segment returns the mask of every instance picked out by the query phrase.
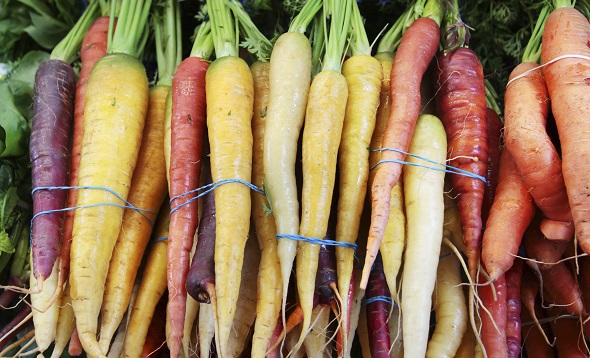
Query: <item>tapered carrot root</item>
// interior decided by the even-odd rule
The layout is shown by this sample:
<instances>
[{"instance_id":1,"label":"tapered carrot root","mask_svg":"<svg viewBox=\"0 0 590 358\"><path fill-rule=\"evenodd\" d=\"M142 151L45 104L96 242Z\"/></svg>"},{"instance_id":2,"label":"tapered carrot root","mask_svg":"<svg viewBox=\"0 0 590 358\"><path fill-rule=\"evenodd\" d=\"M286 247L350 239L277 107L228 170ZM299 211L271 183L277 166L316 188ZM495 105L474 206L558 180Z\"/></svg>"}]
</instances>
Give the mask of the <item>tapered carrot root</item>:
<instances>
[{"instance_id":1,"label":"tapered carrot root","mask_svg":"<svg viewBox=\"0 0 590 358\"><path fill-rule=\"evenodd\" d=\"M398 49L393 63L391 75L391 112L386 131L382 141L382 148L393 148L407 151L420 109L420 85L422 77L435 54L439 43L440 29L438 24L430 18L418 18L408 29L404 35ZM398 180L402 170L401 164L397 163L386 162L379 165L371 188L372 214L368 248L374 252L370 247L380 246L389 217L391 190ZM377 253L367 256L361 280L361 289L366 289L370 269ZM406 156L396 151L383 151L381 160L401 160Z\"/></svg>"},{"instance_id":2,"label":"tapered carrot root","mask_svg":"<svg viewBox=\"0 0 590 358\"><path fill-rule=\"evenodd\" d=\"M176 197L199 187L200 172L205 131L206 102L205 97L205 75L209 66L208 62L197 57L189 57L182 61L175 73L172 86L170 170L169 171L170 180L169 191L172 199L171 206L173 212L170 219L170 227L168 247L168 265L167 274L169 297L168 301L167 318L170 322L171 336L168 343L174 355L178 344L179 347L183 330L187 296L185 287L190 261L190 254L193 244L193 238L198 224L198 208L196 200L184 205L189 200L193 198L197 193Z\"/></svg>"},{"instance_id":3,"label":"tapered carrot root","mask_svg":"<svg viewBox=\"0 0 590 358\"><path fill-rule=\"evenodd\" d=\"M475 52L466 48L460 48L447 55L438 55L436 80L437 84L436 101L437 111L445 128L449 142L448 155L449 165L461 169L481 177L485 176L489 149L487 138L487 109L485 99L485 90L483 69ZM482 179L460 174L451 174L450 177L453 193L457 195L457 204L460 213L464 239L469 265L470 276L474 279L481 249L481 233L482 229L481 212L485 184Z\"/></svg>"},{"instance_id":4,"label":"tapered carrot root","mask_svg":"<svg viewBox=\"0 0 590 358\"><path fill-rule=\"evenodd\" d=\"M506 303L507 307L506 336L506 341L509 358L519 358L521 351L521 331L522 327L521 320L521 306L520 289L522 277L523 264L522 260L516 260L510 270L507 271L505 275L506 283Z\"/></svg>"},{"instance_id":5,"label":"tapered carrot root","mask_svg":"<svg viewBox=\"0 0 590 358\"><path fill-rule=\"evenodd\" d=\"M54 358L60 358L69 341L75 326L75 319L73 310L71 306L71 299L69 293L69 285L66 285L60 298L59 307L59 314L57 322L55 342L51 357Z\"/></svg>"},{"instance_id":6,"label":"tapered carrot root","mask_svg":"<svg viewBox=\"0 0 590 358\"><path fill-rule=\"evenodd\" d=\"M505 100L505 137L506 149L511 153L520 174L536 204L544 212L545 218L541 224L541 230L546 237L553 240L567 241L571 239L574 230L565 186L563 178L561 160L546 131L546 120L549 108L549 96L541 71L534 71L509 83L506 89ZM517 66L510 75L511 79L537 67L537 63L525 62Z\"/></svg>"},{"instance_id":7,"label":"tapered carrot root","mask_svg":"<svg viewBox=\"0 0 590 358\"><path fill-rule=\"evenodd\" d=\"M383 265L379 255L372 269L369 282L369 286L366 293L366 300L378 299L373 302L367 302L366 307L366 315L368 332L370 344L371 357L388 357L391 340L387 323L392 302L387 300L390 295L383 270Z\"/></svg>"},{"instance_id":8,"label":"tapered carrot root","mask_svg":"<svg viewBox=\"0 0 590 358\"><path fill-rule=\"evenodd\" d=\"M550 340L552 337L551 329L548 324L543 325L543 329L535 324L529 324L523 327L522 337L523 339L523 349L527 354L530 357L548 358L557 357L553 347L547 343L545 336L549 336ZM532 323L533 317L526 308L521 311L521 319L523 323ZM543 318L542 316L536 315L536 318Z\"/></svg>"},{"instance_id":9,"label":"tapered carrot root","mask_svg":"<svg viewBox=\"0 0 590 358\"><path fill-rule=\"evenodd\" d=\"M495 195L498 182L499 165L503 144L502 140L504 125L496 112L492 109L488 107L487 110L487 125L488 133L487 138L488 140L489 152L485 178L486 179L482 209L482 222L486 223L489 216L490 209L492 205Z\"/></svg>"},{"instance_id":10,"label":"tapered carrot root","mask_svg":"<svg viewBox=\"0 0 590 358\"><path fill-rule=\"evenodd\" d=\"M31 161L32 188L43 187L62 187L67 185L69 168L69 141L73 112L76 75L69 64L61 60L51 59L42 63L37 70L35 77L34 114L32 123L29 156ZM51 274L58 255L58 250L61 239L61 228L65 211L60 211L66 205L67 191L62 189L56 190L41 190L33 192L33 215L50 210L59 210L55 212L47 213L35 217L32 223L32 271L38 284L37 289L42 289L44 280Z\"/></svg>"},{"instance_id":11,"label":"tapered carrot root","mask_svg":"<svg viewBox=\"0 0 590 358\"><path fill-rule=\"evenodd\" d=\"M225 179L237 179L250 182L252 162L252 137L251 122L253 107L253 77L245 61L237 57L227 56L216 59L210 66L206 76L207 110L207 124L209 133L211 152L211 167L213 182ZM239 292L244 249L249 230L251 207L251 189L241 183L228 183L215 188L216 221L215 272L217 299L217 316L219 328L218 336L221 347L220 355L225 353L224 348L229 338Z\"/></svg>"},{"instance_id":12,"label":"tapered carrot root","mask_svg":"<svg viewBox=\"0 0 590 358\"><path fill-rule=\"evenodd\" d=\"M57 272L58 260L54 264L53 270L44 282L43 289L39 292L31 293L31 300L33 320L35 328L35 341L40 352L44 352L54 341L58 324L59 310L58 302L55 299L49 306L48 304L53 296L57 288ZM31 272L31 287L35 287L37 283Z\"/></svg>"},{"instance_id":13,"label":"tapered carrot root","mask_svg":"<svg viewBox=\"0 0 590 358\"><path fill-rule=\"evenodd\" d=\"M524 233L523 242L528 258L533 259L540 269L544 270L551 267L551 265L559 261L562 257L567 247L572 244L571 242L550 240L543 235L540 228L541 218L538 212L534 219Z\"/></svg>"},{"instance_id":14,"label":"tapered carrot root","mask_svg":"<svg viewBox=\"0 0 590 358\"><path fill-rule=\"evenodd\" d=\"M110 16L102 16L95 21L88 31L84 38L80 52L81 67L76 87L74 110L73 130L71 142L70 169L69 186L78 186L78 174L83 133L83 126L86 88L91 71L97 61L107 54L107 43L108 29ZM58 289L62 287L67 279L69 274L70 262L70 254L74 216L74 211L70 210L65 213L63 228L63 234L60 249L60 262L58 282ZM78 192L76 189L68 190L67 207L75 207L77 200ZM116 27L116 18L114 21Z\"/></svg>"},{"instance_id":15,"label":"tapered carrot root","mask_svg":"<svg viewBox=\"0 0 590 358\"><path fill-rule=\"evenodd\" d=\"M139 150L144 123L148 105L148 84L144 68L139 60L129 55L121 54L111 54L104 57L96 63L90 77L86 94L86 105L84 119L84 134L80 163L79 186L95 186L112 190L123 198L127 197ZM76 317L76 323L79 337L87 353L103 358L104 354L99 347L96 337L98 320L110 258L121 227L123 211L121 207L101 203L112 203L121 204L121 201L110 192L102 189L81 189L78 194L77 206L82 208L76 210L73 229L70 278L72 303ZM117 85L125 78L125 86Z\"/></svg>"},{"instance_id":16,"label":"tapered carrot root","mask_svg":"<svg viewBox=\"0 0 590 358\"><path fill-rule=\"evenodd\" d=\"M266 197L258 193L252 192L252 217L261 251L260 267L258 272L256 317L252 342L252 349L251 353L253 357L264 355L267 350L268 345L277 321L280 315L282 294L282 282L279 259L277 251L276 229L274 215L265 211ZM264 150L264 137L266 132L269 94L269 78L270 64L266 62L256 62L251 67L254 83L254 106L252 122L253 146L252 183L258 187L263 187L265 183L263 170Z\"/></svg>"},{"instance_id":17,"label":"tapered carrot root","mask_svg":"<svg viewBox=\"0 0 590 358\"><path fill-rule=\"evenodd\" d=\"M481 300L482 307L480 307L479 316L481 320L481 339L485 350L488 357L507 357L508 353L506 337L507 309L506 284L505 276L501 275L495 282L490 285L479 287L477 293ZM485 279L480 279L480 281L485 281Z\"/></svg>"},{"instance_id":18,"label":"tapered carrot root","mask_svg":"<svg viewBox=\"0 0 590 358\"><path fill-rule=\"evenodd\" d=\"M581 329L580 324L577 320L568 317L564 318L559 318L551 320L551 327L555 337L555 344L558 357L564 357L581 358L590 356L590 354ZM548 309L548 314L555 318L564 312L558 308Z\"/></svg>"},{"instance_id":19,"label":"tapered carrot root","mask_svg":"<svg viewBox=\"0 0 590 358\"><path fill-rule=\"evenodd\" d=\"M482 260L490 277L490 281L494 281L511 267L516 255L524 233L527 227L533 218L535 210L533 201L519 173L509 152L505 150L501 155L497 190L486 225L486 229L484 233L482 249ZM510 226L505 225L506 222L513 222Z\"/></svg>"},{"instance_id":20,"label":"tapered carrot root","mask_svg":"<svg viewBox=\"0 0 590 358\"><path fill-rule=\"evenodd\" d=\"M157 213L166 195L167 187L163 147L165 102L170 89L168 86L156 86L150 90L148 108L142 140L136 167L132 179L128 200L135 206L151 212L140 213L132 209L126 209L123 215L122 227L113 252L106 281L105 292L101 312L100 345L102 350L107 352L112 338L124 315L130 300L134 281L152 230Z\"/></svg>"},{"instance_id":21,"label":"tapered carrot root","mask_svg":"<svg viewBox=\"0 0 590 358\"><path fill-rule=\"evenodd\" d=\"M542 63L547 64L542 70L546 82L559 135L562 153L562 171L576 232L576 238L584 252L590 252L590 223L587 219L587 213L590 206L590 188L587 183L585 169L588 165L589 152L587 147L579 145L590 140L590 134L587 130L587 121L590 116L590 92L587 81L590 76L590 59L564 58L549 64L549 62L561 56L578 55L590 56L590 49L588 45L588 38L590 34L590 24L584 15L572 7L563 7L550 12L546 22L542 42Z\"/></svg>"},{"instance_id":22,"label":"tapered carrot root","mask_svg":"<svg viewBox=\"0 0 590 358\"><path fill-rule=\"evenodd\" d=\"M348 90L346 80L341 73L330 70L322 70L314 79L311 85L306 114L306 121L303 133L302 156L303 173L302 204L302 215L299 235L311 238L323 238L327 231L335 179L338 148L340 143ZM311 315L316 272L320 247L316 244L300 242L296 262L297 289L304 316L302 327L301 343L311 324Z\"/></svg>"},{"instance_id":23,"label":"tapered carrot root","mask_svg":"<svg viewBox=\"0 0 590 358\"><path fill-rule=\"evenodd\" d=\"M567 312L580 316L584 311L583 303L581 293L576 279L571 271L564 262L560 262L545 270L541 270L542 282L542 287L546 290L547 294L543 297L545 301L553 305L558 306Z\"/></svg>"},{"instance_id":24,"label":"tapered carrot root","mask_svg":"<svg viewBox=\"0 0 590 358\"><path fill-rule=\"evenodd\" d=\"M346 79L348 86L349 101L347 101L339 153L339 192L335 239L340 242L355 243L358 235L361 216L364 206L369 169L368 150L375 125L383 72L380 62L371 56L358 54L351 57L343 63L342 73ZM347 296L353 271L354 261L354 251L344 247L336 247L336 255L338 274L338 290L343 297ZM349 329L348 304L345 299L341 308L343 328L347 333Z\"/></svg>"}]
</instances>

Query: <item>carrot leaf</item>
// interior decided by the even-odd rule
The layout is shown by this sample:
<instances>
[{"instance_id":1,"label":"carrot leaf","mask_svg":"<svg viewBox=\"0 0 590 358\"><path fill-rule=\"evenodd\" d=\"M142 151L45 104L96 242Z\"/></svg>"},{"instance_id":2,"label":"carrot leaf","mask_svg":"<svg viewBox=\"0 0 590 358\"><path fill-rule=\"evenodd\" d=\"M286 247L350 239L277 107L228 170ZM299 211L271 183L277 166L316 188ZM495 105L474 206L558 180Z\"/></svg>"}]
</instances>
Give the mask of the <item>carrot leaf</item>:
<instances>
[{"instance_id":1,"label":"carrot leaf","mask_svg":"<svg viewBox=\"0 0 590 358\"><path fill-rule=\"evenodd\" d=\"M351 16L351 0L342 1L338 0L325 0L323 8L324 16L324 23L326 27L326 47L322 70L332 70L340 72L349 28ZM329 31L327 23L329 20Z\"/></svg>"},{"instance_id":2,"label":"carrot leaf","mask_svg":"<svg viewBox=\"0 0 590 358\"><path fill-rule=\"evenodd\" d=\"M63 40L58 43L51 53L51 58L61 60L67 63L72 63L75 59L80 48L84 37L90 26L99 15L98 1L93 1L86 9L83 14Z\"/></svg>"},{"instance_id":3,"label":"carrot leaf","mask_svg":"<svg viewBox=\"0 0 590 358\"><path fill-rule=\"evenodd\" d=\"M210 59L214 51L213 47L213 40L211 32L211 25L210 21L206 20L196 27L195 31L194 40L193 46L191 50L190 57L198 57L206 60Z\"/></svg>"},{"instance_id":4,"label":"carrot leaf","mask_svg":"<svg viewBox=\"0 0 590 358\"><path fill-rule=\"evenodd\" d=\"M522 62L539 62L541 57L541 42L544 29L544 26L550 11L550 6L546 4L543 8L540 13L528 43L525 48L523 53Z\"/></svg>"},{"instance_id":5,"label":"carrot leaf","mask_svg":"<svg viewBox=\"0 0 590 358\"><path fill-rule=\"evenodd\" d=\"M351 34L350 39L350 44L352 55L358 55L360 54L371 55L371 45L369 42L362 17L357 3L353 1L351 6L352 8Z\"/></svg>"},{"instance_id":6,"label":"carrot leaf","mask_svg":"<svg viewBox=\"0 0 590 358\"><path fill-rule=\"evenodd\" d=\"M308 0L301 8L297 16L290 23L288 31L291 32L298 32L305 33L308 26L314 18L316 14L322 7L322 0Z\"/></svg>"},{"instance_id":7,"label":"carrot leaf","mask_svg":"<svg viewBox=\"0 0 590 358\"><path fill-rule=\"evenodd\" d=\"M177 39L181 36L179 24L180 20L180 8L175 0L162 0L157 6L157 10L152 18L153 22L154 31L156 39L156 54L158 69L158 83L161 85L171 86L174 73L182 59L181 50L176 47L181 45Z\"/></svg>"},{"instance_id":8,"label":"carrot leaf","mask_svg":"<svg viewBox=\"0 0 590 358\"><path fill-rule=\"evenodd\" d=\"M129 0L122 0L116 29L113 33L114 22L112 16L109 28L109 41L107 49L107 53L125 53L135 57L139 57L147 40L148 31L146 31L147 21L149 14L152 1L150 0L141 1ZM111 6L111 13L115 13L116 5L116 1L112 1Z\"/></svg>"},{"instance_id":9,"label":"carrot leaf","mask_svg":"<svg viewBox=\"0 0 590 358\"><path fill-rule=\"evenodd\" d=\"M253 22L248 14L240 3L235 0L229 0L227 3L234 15L237 17L240 28L245 39L240 45L256 56L258 60L267 62L270 58L270 56L273 46L269 40L264 36Z\"/></svg>"}]
</instances>

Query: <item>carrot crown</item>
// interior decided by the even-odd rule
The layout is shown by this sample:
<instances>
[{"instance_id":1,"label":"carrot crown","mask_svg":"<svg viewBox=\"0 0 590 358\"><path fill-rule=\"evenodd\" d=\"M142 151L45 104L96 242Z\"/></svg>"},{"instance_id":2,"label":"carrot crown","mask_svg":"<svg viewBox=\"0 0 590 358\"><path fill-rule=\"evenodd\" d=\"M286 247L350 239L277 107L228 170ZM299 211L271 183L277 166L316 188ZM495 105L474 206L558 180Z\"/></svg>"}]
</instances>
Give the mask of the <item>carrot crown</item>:
<instances>
[{"instance_id":1,"label":"carrot crown","mask_svg":"<svg viewBox=\"0 0 590 358\"><path fill-rule=\"evenodd\" d=\"M445 54L452 52L458 48L468 46L468 42L470 37L469 28L462 20L460 14L457 0L448 0L446 3L446 11L444 16L445 32L440 36L443 36L441 40Z\"/></svg>"},{"instance_id":2,"label":"carrot crown","mask_svg":"<svg viewBox=\"0 0 590 358\"><path fill-rule=\"evenodd\" d=\"M190 53L190 57L198 57L205 60L209 60L211 57L214 51L213 41L211 31L211 25L210 21L206 20L196 27L193 46Z\"/></svg>"},{"instance_id":3,"label":"carrot crown","mask_svg":"<svg viewBox=\"0 0 590 358\"><path fill-rule=\"evenodd\" d=\"M553 0L553 5L555 10L556 9L563 7L573 7L575 2L575 0L572 3L572 0Z\"/></svg>"},{"instance_id":4,"label":"carrot crown","mask_svg":"<svg viewBox=\"0 0 590 358\"><path fill-rule=\"evenodd\" d=\"M238 57L238 30L237 23L233 20L226 0L207 0L207 6L211 23L211 29L216 57L219 58L229 56Z\"/></svg>"},{"instance_id":5,"label":"carrot crown","mask_svg":"<svg viewBox=\"0 0 590 358\"><path fill-rule=\"evenodd\" d=\"M245 40L240 45L246 48L250 53L255 55L259 61L269 61L273 46L269 40L261 33L241 4L235 0L229 0L227 3L233 13L237 18L242 33Z\"/></svg>"},{"instance_id":6,"label":"carrot crown","mask_svg":"<svg viewBox=\"0 0 590 358\"><path fill-rule=\"evenodd\" d=\"M551 6L547 5L542 8L530 38L525 48L523 53L522 62L539 62L541 58L541 42L545 24L548 16L550 12L550 7Z\"/></svg>"},{"instance_id":7,"label":"carrot crown","mask_svg":"<svg viewBox=\"0 0 590 358\"><path fill-rule=\"evenodd\" d=\"M137 1L135 0L123 0L121 6L117 22L116 29L113 34L114 22L114 17L111 16L111 20L109 26L108 42L107 53L123 53L138 57L142 52L148 37L149 31L146 31L147 21L152 0ZM111 14L115 13L116 1L111 1Z\"/></svg>"},{"instance_id":8,"label":"carrot crown","mask_svg":"<svg viewBox=\"0 0 590 358\"><path fill-rule=\"evenodd\" d=\"M58 43L51 53L51 59L58 59L71 64L75 59L80 48L84 37L89 28L99 15L99 10L98 1L93 1L88 6L80 18L65 38Z\"/></svg>"},{"instance_id":9,"label":"carrot crown","mask_svg":"<svg viewBox=\"0 0 590 358\"><path fill-rule=\"evenodd\" d=\"M307 0L307 1L299 13L291 22L289 27L288 32L296 32L305 33L308 26L318 12L322 7L322 0Z\"/></svg>"},{"instance_id":10,"label":"carrot crown","mask_svg":"<svg viewBox=\"0 0 590 358\"><path fill-rule=\"evenodd\" d=\"M181 30L180 25L180 10L177 4L176 0L164 0L157 4L158 8L154 15L154 29L156 40L156 55L158 67L158 83L161 85L171 86L173 75L182 58Z\"/></svg>"},{"instance_id":11,"label":"carrot crown","mask_svg":"<svg viewBox=\"0 0 590 358\"><path fill-rule=\"evenodd\" d=\"M426 17L431 19L437 23L440 26L442 20L443 12L443 7L440 0L428 0L424 7L423 11L421 15L422 17Z\"/></svg>"},{"instance_id":12,"label":"carrot crown","mask_svg":"<svg viewBox=\"0 0 590 358\"><path fill-rule=\"evenodd\" d=\"M324 26L327 28L328 17L330 22L329 26L329 31L326 31L327 36L325 41L326 45L326 50L322 70L332 70L340 72L350 23L352 0L340 1L342 0L324 0L324 4L323 8L324 14Z\"/></svg>"},{"instance_id":13,"label":"carrot crown","mask_svg":"<svg viewBox=\"0 0 590 358\"><path fill-rule=\"evenodd\" d=\"M351 24L351 29L350 44L352 55L371 55L372 48L367 36L363 20L357 3L354 0L351 5L351 9L352 11L351 15L352 19Z\"/></svg>"}]
</instances>

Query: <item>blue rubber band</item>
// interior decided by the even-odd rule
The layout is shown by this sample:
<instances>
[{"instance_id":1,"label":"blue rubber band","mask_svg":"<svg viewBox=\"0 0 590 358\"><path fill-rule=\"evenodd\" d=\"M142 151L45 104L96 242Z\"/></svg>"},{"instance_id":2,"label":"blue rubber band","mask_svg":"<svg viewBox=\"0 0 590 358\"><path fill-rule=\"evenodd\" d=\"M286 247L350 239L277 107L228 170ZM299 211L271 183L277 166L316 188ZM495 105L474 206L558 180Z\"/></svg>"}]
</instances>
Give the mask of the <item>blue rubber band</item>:
<instances>
[{"instance_id":1,"label":"blue rubber band","mask_svg":"<svg viewBox=\"0 0 590 358\"><path fill-rule=\"evenodd\" d=\"M276 234L276 238L279 239L284 238L292 240L299 241L307 242L313 244L333 246L337 246L354 249L356 252L357 245L352 243L342 242L326 239L314 238L306 237L298 235L284 234Z\"/></svg>"},{"instance_id":2,"label":"blue rubber band","mask_svg":"<svg viewBox=\"0 0 590 358\"><path fill-rule=\"evenodd\" d=\"M486 178L471 172L458 168L445 164L439 163L435 161L425 157L406 152L400 149L392 148L382 148L378 149L371 150L371 152L393 151L425 161L433 164L442 166L446 169L409 162L401 160L397 160L393 159L389 160L388 159L380 160L369 169L372 170L380 164L385 163L396 163L431 169L448 173L461 175L481 180L482 182L487 183Z\"/></svg>"},{"instance_id":3,"label":"blue rubber band","mask_svg":"<svg viewBox=\"0 0 590 358\"><path fill-rule=\"evenodd\" d=\"M439 259L443 259L447 257L449 257L453 254L452 253L449 253L439 256Z\"/></svg>"},{"instance_id":4,"label":"blue rubber band","mask_svg":"<svg viewBox=\"0 0 590 358\"><path fill-rule=\"evenodd\" d=\"M397 305L397 304L393 302L392 298L388 296L374 296L363 301L362 304L363 305L368 305L372 303L380 301L392 304L393 304L395 308Z\"/></svg>"},{"instance_id":5,"label":"blue rubber band","mask_svg":"<svg viewBox=\"0 0 590 358\"><path fill-rule=\"evenodd\" d=\"M176 200L182 197L200 192L202 192L184 202L178 205L171 209L170 214L174 213L176 211L182 207L200 198L222 185L230 183L239 183L245 185L251 189L261 194L265 194L263 190L256 186L246 181L239 179L223 179L203 186L178 195L174 196L170 199L170 205Z\"/></svg>"},{"instance_id":6,"label":"blue rubber band","mask_svg":"<svg viewBox=\"0 0 590 358\"><path fill-rule=\"evenodd\" d=\"M159 237L152 239L152 243L160 242L162 241L166 241L168 240L168 236L161 236L163 237Z\"/></svg>"}]
</instances>

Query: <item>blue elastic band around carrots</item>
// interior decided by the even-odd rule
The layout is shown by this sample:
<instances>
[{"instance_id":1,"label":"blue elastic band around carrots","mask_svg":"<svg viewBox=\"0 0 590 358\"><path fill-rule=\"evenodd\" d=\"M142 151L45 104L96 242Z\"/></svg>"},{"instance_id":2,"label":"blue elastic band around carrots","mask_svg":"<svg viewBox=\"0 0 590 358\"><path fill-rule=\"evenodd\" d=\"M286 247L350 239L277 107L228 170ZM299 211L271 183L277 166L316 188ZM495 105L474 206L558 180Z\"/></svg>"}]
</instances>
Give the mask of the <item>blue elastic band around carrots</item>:
<instances>
[{"instance_id":1,"label":"blue elastic band around carrots","mask_svg":"<svg viewBox=\"0 0 590 358\"><path fill-rule=\"evenodd\" d=\"M477 174L461 169L445 164L439 163L435 161L428 158L407 152L400 149L394 148L382 148L378 149L371 150L371 152L393 151L418 159L441 167L439 167L424 165L406 161L393 159L384 159L379 161L369 169L371 170L375 169L379 164L386 163L396 163L418 167L421 167L444 172L448 173L461 175L473 178L478 179L485 183L487 182L486 178Z\"/></svg>"},{"instance_id":2,"label":"blue elastic band around carrots","mask_svg":"<svg viewBox=\"0 0 590 358\"><path fill-rule=\"evenodd\" d=\"M297 241L301 241L319 245L337 246L341 247L350 248L354 249L356 252L357 245L352 243L342 242L326 239L314 238L297 235L287 234L277 234L275 238L279 239L283 238Z\"/></svg>"},{"instance_id":3,"label":"blue elastic band around carrots","mask_svg":"<svg viewBox=\"0 0 590 358\"><path fill-rule=\"evenodd\" d=\"M394 306L396 306L391 297L387 296L374 296L363 301L362 304L363 305L368 305L372 303L380 301L385 302L390 304L394 304Z\"/></svg>"}]
</instances>

